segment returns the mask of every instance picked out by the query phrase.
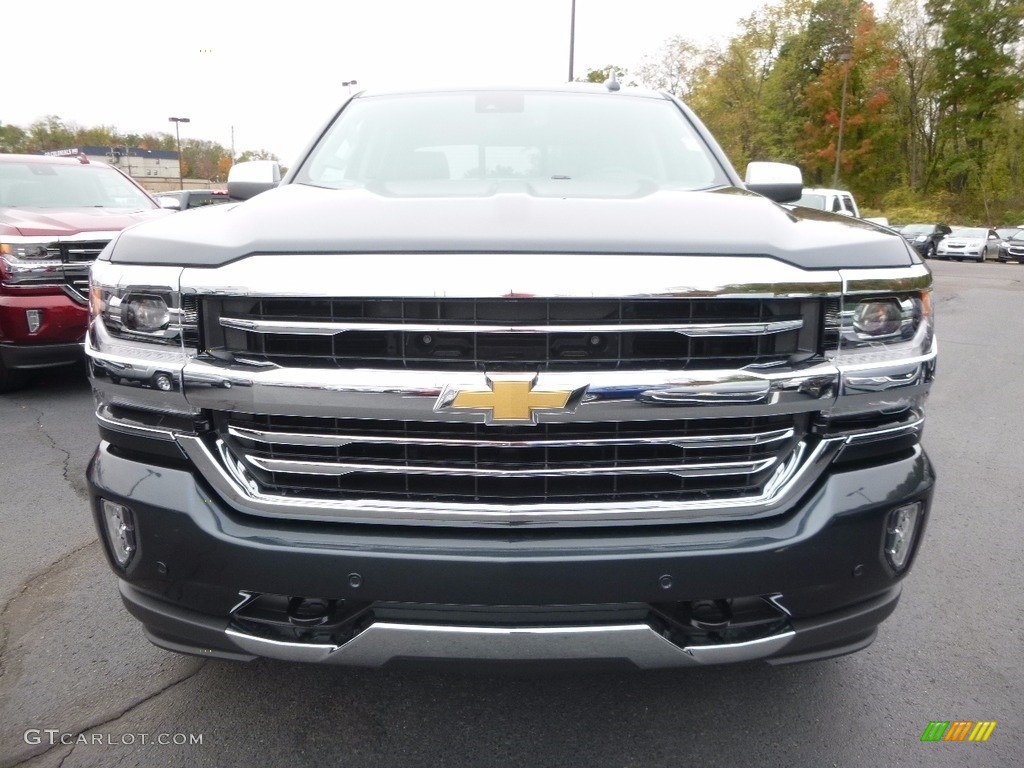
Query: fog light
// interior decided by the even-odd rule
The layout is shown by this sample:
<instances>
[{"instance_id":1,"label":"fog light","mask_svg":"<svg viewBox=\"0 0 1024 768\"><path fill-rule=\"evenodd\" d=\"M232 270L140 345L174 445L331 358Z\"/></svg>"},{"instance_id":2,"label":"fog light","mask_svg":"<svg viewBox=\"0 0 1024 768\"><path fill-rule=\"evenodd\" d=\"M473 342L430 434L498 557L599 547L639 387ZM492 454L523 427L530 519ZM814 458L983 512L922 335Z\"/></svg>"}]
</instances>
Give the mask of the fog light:
<instances>
[{"instance_id":1,"label":"fog light","mask_svg":"<svg viewBox=\"0 0 1024 768\"><path fill-rule=\"evenodd\" d=\"M133 514L126 506L105 500L101 500L101 506L105 521L108 540L112 554L116 562L122 567L126 566L136 552L135 524Z\"/></svg>"},{"instance_id":2,"label":"fog light","mask_svg":"<svg viewBox=\"0 0 1024 768\"><path fill-rule=\"evenodd\" d=\"M26 311L26 319L29 333L36 333L42 325L42 310L38 309L31 309Z\"/></svg>"},{"instance_id":3,"label":"fog light","mask_svg":"<svg viewBox=\"0 0 1024 768\"><path fill-rule=\"evenodd\" d=\"M913 549L920 516L923 506L921 502L902 506L890 512L887 522L884 551L890 565L898 572L904 570L908 563L909 557Z\"/></svg>"},{"instance_id":4,"label":"fog light","mask_svg":"<svg viewBox=\"0 0 1024 768\"><path fill-rule=\"evenodd\" d=\"M160 373L155 378L155 384L158 389L165 392L173 391L174 386L170 376L165 373Z\"/></svg>"}]
</instances>

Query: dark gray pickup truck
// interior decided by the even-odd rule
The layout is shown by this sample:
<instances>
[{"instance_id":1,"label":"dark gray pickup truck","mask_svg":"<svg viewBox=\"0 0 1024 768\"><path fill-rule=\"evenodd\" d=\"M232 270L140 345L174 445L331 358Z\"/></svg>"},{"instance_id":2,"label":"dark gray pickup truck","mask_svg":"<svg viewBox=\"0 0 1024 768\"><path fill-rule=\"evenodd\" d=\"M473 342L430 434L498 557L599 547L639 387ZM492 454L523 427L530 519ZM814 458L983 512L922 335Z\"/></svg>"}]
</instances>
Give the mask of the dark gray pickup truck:
<instances>
[{"instance_id":1,"label":"dark gray pickup truck","mask_svg":"<svg viewBox=\"0 0 1024 768\"><path fill-rule=\"evenodd\" d=\"M363 93L348 100L280 183L240 203L137 226L116 237L93 267L88 352L102 440L88 471L92 508L125 604L154 643L171 650L239 660L258 658L374 666L432 661L585 662L656 669L761 659L774 663L819 659L864 648L896 605L928 519L935 476L920 442L936 358L929 269L898 233L860 220L781 205L800 197L798 169L759 162L741 180L709 133L687 107L666 94L572 84L556 88Z\"/></svg>"}]
</instances>

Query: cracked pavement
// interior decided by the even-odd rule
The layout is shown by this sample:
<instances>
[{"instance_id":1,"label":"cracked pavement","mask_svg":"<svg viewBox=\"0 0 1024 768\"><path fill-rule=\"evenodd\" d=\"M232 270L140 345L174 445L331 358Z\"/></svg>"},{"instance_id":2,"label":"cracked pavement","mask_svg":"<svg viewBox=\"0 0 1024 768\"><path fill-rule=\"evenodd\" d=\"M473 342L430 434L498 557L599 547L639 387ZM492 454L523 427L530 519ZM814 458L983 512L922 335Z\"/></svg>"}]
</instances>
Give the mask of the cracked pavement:
<instances>
[{"instance_id":1,"label":"cracked pavement","mask_svg":"<svg viewBox=\"0 0 1024 768\"><path fill-rule=\"evenodd\" d=\"M0 766L9 766L50 749L48 745L26 745L23 733L30 728L55 728L76 733L115 720L138 704L198 670L202 662L157 651L142 638L134 621L121 607L88 512L85 470L98 436L90 417L93 400L80 365L42 379L37 386L0 397L0 507L6 544L0 564ZM117 645L115 638L132 637L133 642Z\"/></svg>"}]
</instances>

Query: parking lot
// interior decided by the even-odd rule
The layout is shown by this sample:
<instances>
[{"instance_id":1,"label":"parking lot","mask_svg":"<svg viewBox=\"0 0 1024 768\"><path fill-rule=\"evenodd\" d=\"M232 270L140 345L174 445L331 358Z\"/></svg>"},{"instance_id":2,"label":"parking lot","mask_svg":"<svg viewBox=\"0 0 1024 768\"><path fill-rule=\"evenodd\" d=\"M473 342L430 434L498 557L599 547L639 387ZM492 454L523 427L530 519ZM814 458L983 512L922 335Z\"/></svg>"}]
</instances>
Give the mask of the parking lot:
<instances>
[{"instance_id":1,"label":"parking lot","mask_svg":"<svg viewBox=\"0 0 1024 768\"><path fill-rule=\"evenodd\" d=\"M560 669L530 676L449 669L417 673L309 667L266 661L238 664L174 655L151 646L119 603L114 579L103 559L86 503L84 471L97 437L89 388L81 368L50 375L31 389L0 397L0 512L5 527L0 552L0 766L190 766L315 764L352 766L487 765L732 765L861 766L1003 766L1024 764L1024 666L1020 662L1024 621L1024 510L1018 466L1024 423L1020 378L1024 365L1024 266L1011 264L930 262L936 276L935 302L941 353L924 442L938 470L939 486L922 551L895 614L883 624L875 644L858 654L822 662L781 668L753 665L670 673L570 674ZM922 731L934 720L991 720L999 723L986 743L921 743Z\"/></svg>"}]
</instances>

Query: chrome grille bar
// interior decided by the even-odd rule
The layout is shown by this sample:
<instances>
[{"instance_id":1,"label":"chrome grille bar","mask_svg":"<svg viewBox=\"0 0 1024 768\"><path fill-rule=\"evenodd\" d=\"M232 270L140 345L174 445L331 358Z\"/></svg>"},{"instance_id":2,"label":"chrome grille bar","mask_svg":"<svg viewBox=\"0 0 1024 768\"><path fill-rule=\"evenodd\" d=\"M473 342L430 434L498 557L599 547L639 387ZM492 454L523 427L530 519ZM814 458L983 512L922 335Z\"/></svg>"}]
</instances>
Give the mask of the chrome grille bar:
<instances>
[{"instance_id":1,"label":"chrome grille bar","mask_svg":"<svg viewBox=\"0 0 1024 768\"><path fill-rule=\"evenodd\" d=\"M331 336L351 331L375 332L438 333L522 333L539 334L562 333L625 333L672 332L694 337L720 337L773 335L801 329L804 323L802 319L757 323L726 323L692 324L663 323L587 325L486 325L390 322L386 323L247 320L238 318L222 317L219 322L222 327L263 334L277 334L319 336Z\"/></svg>"},{"instance_id":2,"label":"chrome grille bar","mask_svg":"<svg viewBox=\"0 0 1024 768\"><path fill-rule=\"evenodd\" d=\"M432 438L379 435L288 433L249 429L230 425L228 432L231 436L248 441L273 445L324 447L339 447L357 443L429 446L447 446L504 448L603 446L621 446L650 444L689 448L751 447L790 439L796 432L790 428L757 433L683 436L650 436L626 438L564 439L533 439L513 440L491 439Z\"/></svg>"},{"instance_id":3,"label":"chrome grille bar","mask_svg":"<svg viewBox=\"0 0 1024 768\"><path fill-rule=\"evenodd\" d=\"M438 466L407 464L397 465L366 463L301 461L259 458L247 455L245 459L254 466L265 471L294 474L342 476L354 473L509 478L544 477L585 477L599 475L629 475L668 474L680 477L707 477L756 474L776 464L776 458L772 457L759 461L700 464L688 463L656 465L642 465L582 466L554 468L514 469L456 466Z\"/></svg>"}]
</instances>

